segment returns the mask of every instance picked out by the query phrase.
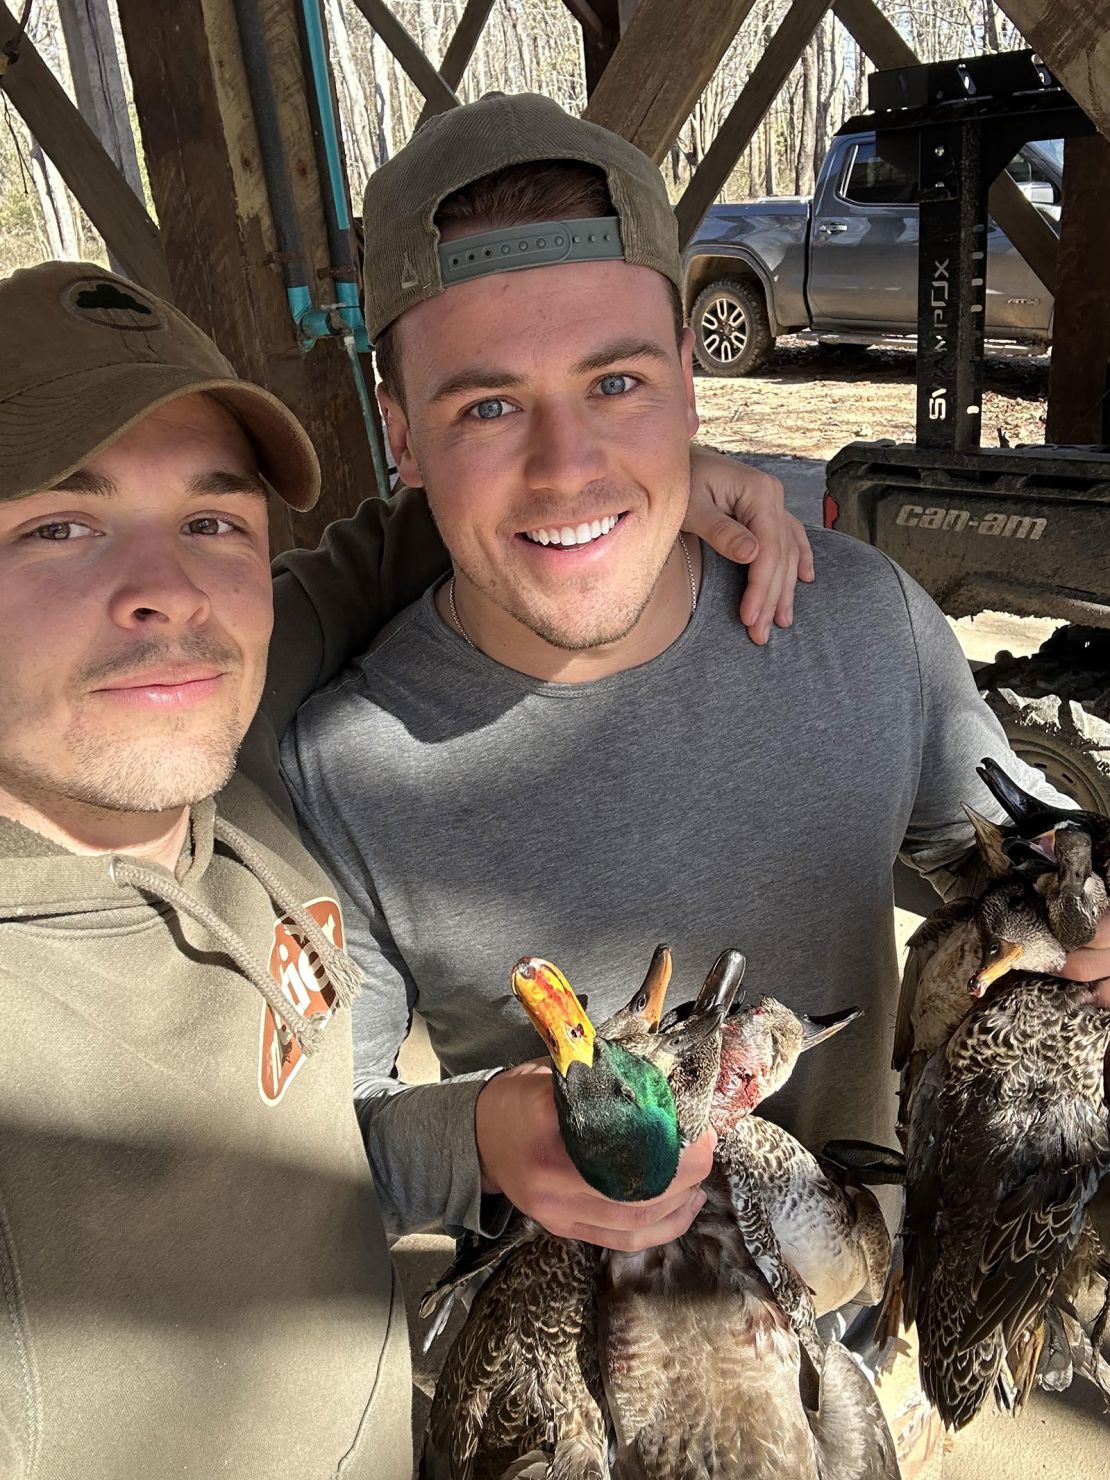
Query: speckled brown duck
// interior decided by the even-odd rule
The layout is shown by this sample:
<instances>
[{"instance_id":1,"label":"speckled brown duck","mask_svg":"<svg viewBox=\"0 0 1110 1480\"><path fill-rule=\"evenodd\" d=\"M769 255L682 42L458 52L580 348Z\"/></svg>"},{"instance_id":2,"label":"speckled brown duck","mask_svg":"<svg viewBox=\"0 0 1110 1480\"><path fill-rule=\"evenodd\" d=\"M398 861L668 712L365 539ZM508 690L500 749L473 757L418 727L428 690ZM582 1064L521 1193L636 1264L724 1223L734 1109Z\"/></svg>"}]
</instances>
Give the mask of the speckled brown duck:
<instances>
[{"instance_id":1,"label":"speckled brown duck","mask_svg":"<svg viewBox=\"0 0 1110 1480\"><path fill-rule=\"evenodd\" d=\"M894 1480L898 1473L892 1442L872 1387L843 1346L817 1340L812 1295L786 1255L769 1213L755 1141L723 1120L724 1097L731 1094L737 1124L756 1107L761 1086L783 1083L802 1048L821 1041L855 1014L820 1024L801 1019L768 998L728 1020L712 1101L725 1133L718 1145L717 1164L704 1185L708 1200L686 1236L640 1255L611 1254L603 1303L603 1374L616 1443L613 1471L618 1480L869 1480ZM768 1178L788 1190L791 1181L784 1158L781 1178Z\"/></svg>"},{"instance_id":2,"label":"speckled brown duck","mask_svg":"<svg viewBox=\"0 0 1110 1480\"><path fill-rule=\"evenodd\" d=\"M1018 971L1002 976L973 1007L947 1043L930 1058L920 1078L907 1140L902 1290L890 1296L903 1301L906 1323L919 1327L923 1387L948 1427L957 1429L971 1420L993 1391L1007 1405L1022 1401L1035 1374L1046 1309L1075 1258L1091 1199L1110 1162L1103 1066L1110 1040L1110 1014L1094 1005L1089 987L1064 982L1056 976ZM1045 920L1039 950L1062 952ZM1008 1356L1018 1388L1010 1388L1002 1372Z\"/></svg>"}]
</instances>

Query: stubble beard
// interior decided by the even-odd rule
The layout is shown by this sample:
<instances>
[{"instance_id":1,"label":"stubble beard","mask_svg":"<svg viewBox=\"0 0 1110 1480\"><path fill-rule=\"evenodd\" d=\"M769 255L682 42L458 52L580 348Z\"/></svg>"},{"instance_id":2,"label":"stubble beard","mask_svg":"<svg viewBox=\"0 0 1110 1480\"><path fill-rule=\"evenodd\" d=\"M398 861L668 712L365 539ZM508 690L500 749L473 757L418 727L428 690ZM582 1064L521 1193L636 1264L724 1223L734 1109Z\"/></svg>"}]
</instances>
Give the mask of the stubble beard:
<instances>
[{"instance_id":1,"label":"stubble beard","mask_svg":"<svg viewBox=\"0 0 1110 1480\"><path fill-rule=\"evenodd\" d=\"M160 643L143 644L114 659L83 671L72 684L77 697L58 752L62 759L52 765L49 754L40 765L29 755L0 755L0 785L32 806L49 813L60 801L118 814L148 814L175 811L197 804L222 788L234 772L239 746L261 694L261 670L255 694L243 691L243 655L237 647L199 636L175 644L171 653ZM211 662L225 671L228 694L221 712L207 716L196 711L120 714L107 723L89 708L88 690L121 675L167 660ZM111 723L133 724L139 733L111 733Z\"/></svg>"}]
</instances>

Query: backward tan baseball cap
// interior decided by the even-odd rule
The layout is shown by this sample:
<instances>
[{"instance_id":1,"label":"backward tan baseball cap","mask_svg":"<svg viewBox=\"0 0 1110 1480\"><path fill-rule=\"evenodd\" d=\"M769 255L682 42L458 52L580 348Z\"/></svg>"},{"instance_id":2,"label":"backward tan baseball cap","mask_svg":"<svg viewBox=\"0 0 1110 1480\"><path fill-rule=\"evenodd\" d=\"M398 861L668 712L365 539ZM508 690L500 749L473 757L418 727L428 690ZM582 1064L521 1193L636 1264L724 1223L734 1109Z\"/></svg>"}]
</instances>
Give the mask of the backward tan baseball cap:
<instances>
[{"instance_id":1,"label":"backward tan baseball cap","mask_svg":"<svg viewBox=\"0 0 1110 1480\"><path fill-rule=\"evenodd\" d=\"M293 414L269 391L241 379L206 334L170 304L122 278L91 264L54 262L18 271L0 282L0 498L15 498L54 486L155 409L185 395L207 392L241 424L254 445L260 472L287 504L301 512L314 506L320 493L320 469L311 441Z\"/></svg>"},{"instance_id":2,"label":"backward tan baseball cap","mask_svg":"<svg viewBox=\"0 0 1110 1480\"><path fill-rule=\"evenodd\" d=\"M612 131L570 115L551 99L535 94L491 94L476 102L447 110L424 122L409 143L369 178L364 201L364 310L371 340L409 308L444 291L451 281L485 273L615 257L657 270L683 291L677 222L659 169L640 149ZM605 173L620 239L610 251L600 224L591 243L568 222L545 222L535 232L495 232L451 242L451 255L442 254L434 216L448 194L512 164L569 160L594 166Z\"/></svg>"}]
</instances>

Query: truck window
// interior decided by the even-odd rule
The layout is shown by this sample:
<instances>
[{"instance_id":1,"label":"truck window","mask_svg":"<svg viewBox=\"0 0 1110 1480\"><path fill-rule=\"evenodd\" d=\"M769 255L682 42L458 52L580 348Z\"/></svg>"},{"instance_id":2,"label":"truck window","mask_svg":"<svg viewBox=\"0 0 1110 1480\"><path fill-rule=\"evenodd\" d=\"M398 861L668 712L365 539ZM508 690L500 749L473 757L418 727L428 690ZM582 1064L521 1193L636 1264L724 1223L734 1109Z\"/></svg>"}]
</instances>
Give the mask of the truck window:
<instances>
[{"instance_id":1,"label":"truck window","mask_svg":"<svg viewBox=\"0 0 1110 1480\"><path fill-rule=\"evenodd\" d=\"M877 156L874 141L861 141L851 152L839 193L854 203L867 205L884 204L915 204L911 179Z\"/></svg>"}]
</instances>

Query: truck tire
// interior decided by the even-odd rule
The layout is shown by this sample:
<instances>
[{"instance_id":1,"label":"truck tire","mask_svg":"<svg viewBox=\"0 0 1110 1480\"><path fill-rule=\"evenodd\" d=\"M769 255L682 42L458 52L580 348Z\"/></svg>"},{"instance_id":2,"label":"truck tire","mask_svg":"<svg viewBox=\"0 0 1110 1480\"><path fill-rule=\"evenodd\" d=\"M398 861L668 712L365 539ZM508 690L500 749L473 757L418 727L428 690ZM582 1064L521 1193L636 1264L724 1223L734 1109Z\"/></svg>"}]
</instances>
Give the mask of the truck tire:
<instances>
[{"instance_id":1,"label":"truck tire","mask_svg":"<svg viewBox=\"0 0 1110 1480\"><path fill-rule=\"evenodd\" d=\"M1053 785L1074 797L1082 808L1110 815L1110 631L1065 626L1057 631L1033 656L1019 659L1000 652L995 663L977 672L976 681L987 703L999 718L1015 753L1042 772Z\"/></svg>"},{"instance_id":2,"label":"truck tire","mask_svg":"<svg viewBox=\"0 0 1110 1480\"><path fill-rule=\"evenodd\" d=\"M774 346L764 295L759 285L751 279L725 278L709 285L697 296L691 314L691 324L695 337L695 355L700 365L709 373L732 377L754 373L766 362Z\"/></svg>"}]
</instances>

